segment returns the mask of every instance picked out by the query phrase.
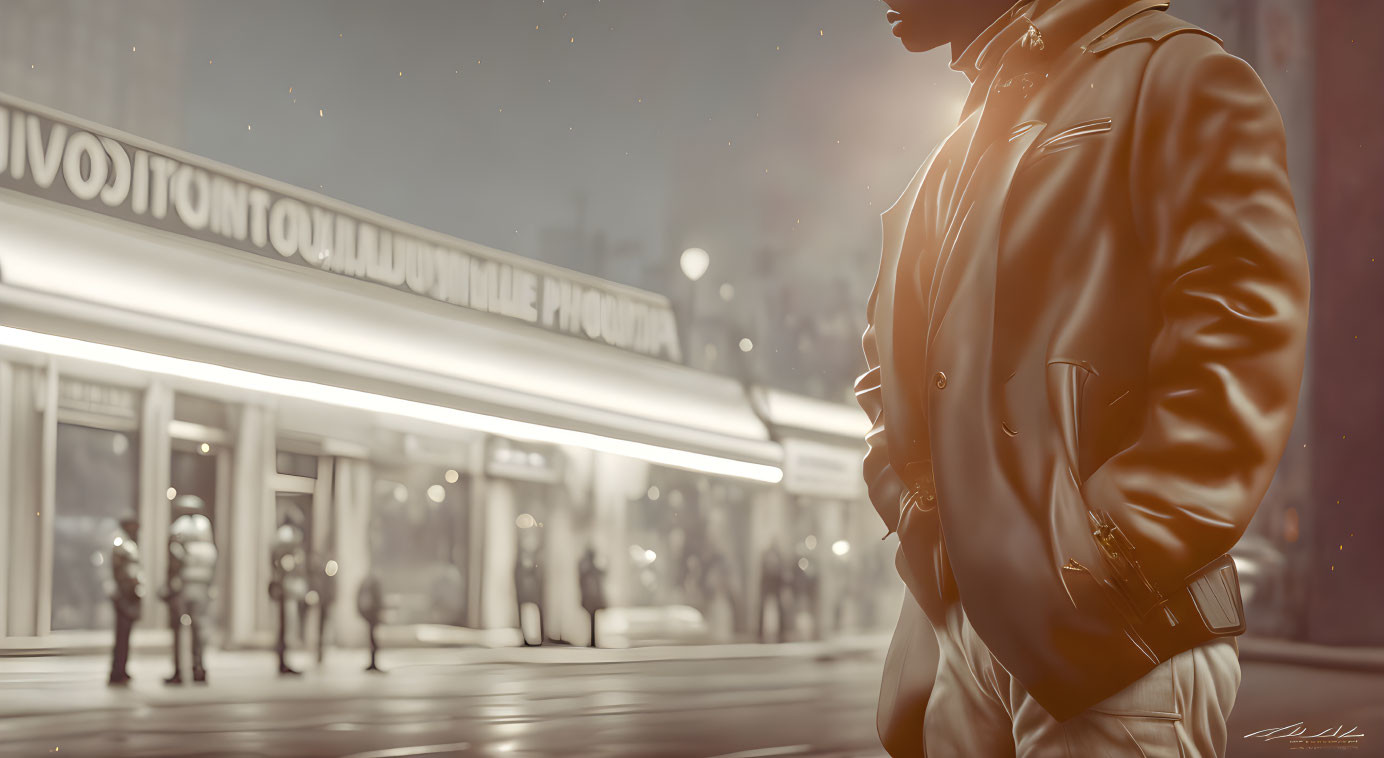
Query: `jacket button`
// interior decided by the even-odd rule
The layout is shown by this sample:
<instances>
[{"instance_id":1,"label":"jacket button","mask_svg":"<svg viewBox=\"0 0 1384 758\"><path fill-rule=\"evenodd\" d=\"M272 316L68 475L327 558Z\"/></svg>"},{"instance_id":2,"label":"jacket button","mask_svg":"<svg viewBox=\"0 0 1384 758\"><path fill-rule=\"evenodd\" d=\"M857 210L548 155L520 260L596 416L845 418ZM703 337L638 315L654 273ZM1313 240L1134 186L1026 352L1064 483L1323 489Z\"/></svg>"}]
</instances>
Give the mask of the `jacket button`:
<instances>
[{"instance_id":1,"label":"jacket button","mask_svg":"<svg viewBox=\"0 0 1384 758\"><path fill-rule=\"evenodd\" d=\"M934 377L936 387L940 390L945 388L947 384L947 378L944 372L940 371L937 371Z\"/></svg>"}]
</instances>

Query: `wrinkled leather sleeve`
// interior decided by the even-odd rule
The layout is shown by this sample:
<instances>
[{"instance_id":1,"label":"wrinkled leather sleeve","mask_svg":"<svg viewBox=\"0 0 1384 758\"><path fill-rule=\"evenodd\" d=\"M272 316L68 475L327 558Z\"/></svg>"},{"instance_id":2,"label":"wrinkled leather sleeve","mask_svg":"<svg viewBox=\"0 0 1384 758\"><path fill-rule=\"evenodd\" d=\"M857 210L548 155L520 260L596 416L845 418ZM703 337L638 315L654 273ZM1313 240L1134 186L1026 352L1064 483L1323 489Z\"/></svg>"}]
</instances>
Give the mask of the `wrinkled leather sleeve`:
<instances>
[{"instance_id":1,"label":"wrinkled leather sleeve","mask_svg":"<svg viewBox=\"0 0 1384 758\"><path fill-rule=\"evenodd\" d=\"M868 324L862 339L868 370L857 379L854 388L857 401L870 419L872 426L866 437L868 448L863 464L863 473L871 502L891 532L897 531L900 515L900 507L903 485L890 463L887 450L880 366L873 320L879 284L869 298L867 308Z\"/></svg>"},{"instance_id":2,"label":"wrinkled leather sleeve","mask_svg":"<svg viewBox=\"0 0 1384 758\"><path fill-rule=\"evenodd\" d=\"M1103 462L1081 487L1091 510L1107 512L1135 546L1135 557L1154 586L1165 592L1175 591L1199 568L1228 550L1241 537L1271 481L1293 425L1304 366L1309 296L1309 266L1287 176L1285 136L1279 112L1252 68L1201 34L1180 34L1163 41L1151 57L1141 88L1131 159L1133 212L1157 288L1158 324L1148 353L1147 396L1142 428L1134 443Z\"/></svg>"}]
</instances>

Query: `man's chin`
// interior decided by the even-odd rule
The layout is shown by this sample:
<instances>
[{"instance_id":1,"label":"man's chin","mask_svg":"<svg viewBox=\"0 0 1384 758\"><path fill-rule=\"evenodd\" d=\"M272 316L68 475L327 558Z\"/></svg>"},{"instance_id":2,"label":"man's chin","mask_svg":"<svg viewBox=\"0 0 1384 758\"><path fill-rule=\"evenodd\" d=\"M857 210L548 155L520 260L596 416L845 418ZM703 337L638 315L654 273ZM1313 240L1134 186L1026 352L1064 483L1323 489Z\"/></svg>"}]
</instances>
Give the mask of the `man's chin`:
<instances>
[{"instance_id":1,"label":"man's chin","mask_svg":"<svg viewBox=\"0 0 1384 758\"><path fill-rule=\"evenodd\" d=\"M944 44L946 40L932 39L922 34L914 33L910 30L895 27L895 36L899 38L906 50L917 53L924 52L934 49Z\"/></svg>"},{"instance_id":2,"label":"man's chin","mask_svg":"<svg viewBox=\"0 0 1384 758\"><path fill-rule=\"evenodd\" d=\"M905 37L900 40L907 51L917 53L926 52L937 47L937 44L928 44L912 38Z\"/></svg>"}]
</instances>

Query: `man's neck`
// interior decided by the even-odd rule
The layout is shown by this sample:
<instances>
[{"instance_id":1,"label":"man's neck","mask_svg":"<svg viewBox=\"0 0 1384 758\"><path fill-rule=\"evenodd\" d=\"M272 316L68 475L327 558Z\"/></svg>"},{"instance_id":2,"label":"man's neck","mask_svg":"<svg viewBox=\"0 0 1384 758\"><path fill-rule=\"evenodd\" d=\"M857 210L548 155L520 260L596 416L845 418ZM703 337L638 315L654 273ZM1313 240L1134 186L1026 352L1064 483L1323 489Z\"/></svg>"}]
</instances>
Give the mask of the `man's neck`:
<instances>
[{"instance_id":1,"label":"man's neck","mask_svg":"<svg viewBox=\"0 0 1384 758\"><path fill-rule=\"evenodd\" d=\"M952 61L958 59L967 48L988 28L1006 12L1015 5L1015 0L972 0L961 4L954 33L950 41Z\"/></svg>"}]
</instances>

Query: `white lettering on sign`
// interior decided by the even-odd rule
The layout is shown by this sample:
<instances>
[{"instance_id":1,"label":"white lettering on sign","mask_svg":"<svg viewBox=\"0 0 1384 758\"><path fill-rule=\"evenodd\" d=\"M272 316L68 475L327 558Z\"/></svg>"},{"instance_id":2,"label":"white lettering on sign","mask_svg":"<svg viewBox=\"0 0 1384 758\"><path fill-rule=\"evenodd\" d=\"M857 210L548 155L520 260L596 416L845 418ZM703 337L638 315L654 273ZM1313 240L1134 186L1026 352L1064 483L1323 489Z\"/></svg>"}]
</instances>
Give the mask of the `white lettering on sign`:
<instances>
[{"instance_id":1,"label":"white lettering on sign","mask_svg":"<svg viewBox=\"0 0 1384 758\"><path fill-rule=\"evenodd\" d=\"M593 280L588 284L500 259L498 253L483 255L436 243L333 210L303 191L302 198L242 181L212 166L183 163L151 149L137 148L116 138L0 103L0 184L61 202L262 255L385 286L443 302L656 357L680 360L679 342L672 312L665 299Z\"/></svg>"}]
</instances>

